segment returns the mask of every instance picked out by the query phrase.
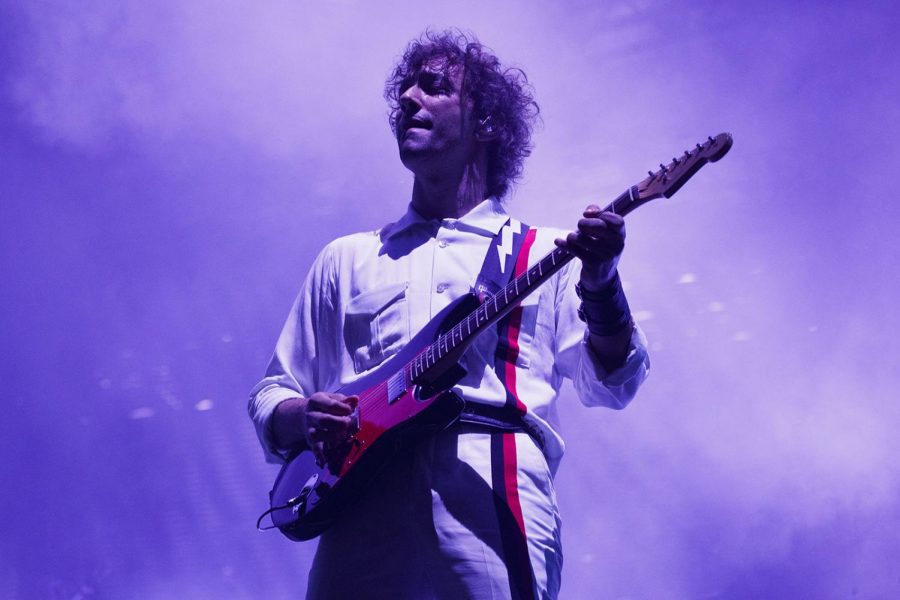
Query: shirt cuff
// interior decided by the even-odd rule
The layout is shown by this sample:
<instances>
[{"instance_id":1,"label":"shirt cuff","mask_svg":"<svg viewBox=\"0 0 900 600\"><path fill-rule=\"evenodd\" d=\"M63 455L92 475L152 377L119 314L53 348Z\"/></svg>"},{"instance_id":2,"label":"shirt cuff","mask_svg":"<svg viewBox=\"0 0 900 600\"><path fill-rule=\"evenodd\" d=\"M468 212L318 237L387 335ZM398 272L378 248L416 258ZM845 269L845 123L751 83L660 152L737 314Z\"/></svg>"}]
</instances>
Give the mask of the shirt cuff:
<instances>
[{"instance_id":1,"label":"shirt cuff","mask_svg":"<svg viewBox=\"0 0 900 600\"><path fill-rule=\"evenodd\" d=\"M613 408L624 408L634 397L640 384L646 379L649 371L649 358L646 347L646 338L638 326L634 324L625 363L619 368L609 371L601 363L589 341L589 334L586 330L582 343L582 360L579 372L579 386L583 391L580 395L582 402L587 405L603 405Z\"/></svg>"},{"instance_id":2,"label":"shirt cuff","mask_svg":"<svg viewBox=\"0 0 900 600\"><path fill-rule=\"evenodd\" d=\"M251 400L250 409L251 417L254 423L258 437L263 448L266 461L270 463L285 463L290 455L290 452L280 448L275 444L272 417L278 405L285 400L301 397L297 391L275 385L271 385L259 391Z\"/></svg>"}]
</instances>

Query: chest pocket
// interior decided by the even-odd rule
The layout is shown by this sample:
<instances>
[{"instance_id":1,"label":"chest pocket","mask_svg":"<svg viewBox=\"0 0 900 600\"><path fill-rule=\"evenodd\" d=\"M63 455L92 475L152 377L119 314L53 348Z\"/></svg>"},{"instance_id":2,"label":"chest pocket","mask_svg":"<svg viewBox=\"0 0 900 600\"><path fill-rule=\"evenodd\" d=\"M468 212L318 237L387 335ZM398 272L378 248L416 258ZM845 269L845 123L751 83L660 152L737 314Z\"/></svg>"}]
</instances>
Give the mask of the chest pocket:
<instances>
[{"instance_id":1,"label":"chest pocket","mask_svg":"<svg viewBox=\"0 0 900 600\"><path fill-rule=\"evenodd\" d=\"M410 340L407 294L408 283L401 283L363 292L351 299L345 314L344 331L344 340L348 351L352 357L355 371L358 374L373 368L400 351Z\"/></svg>"}]
</instances>

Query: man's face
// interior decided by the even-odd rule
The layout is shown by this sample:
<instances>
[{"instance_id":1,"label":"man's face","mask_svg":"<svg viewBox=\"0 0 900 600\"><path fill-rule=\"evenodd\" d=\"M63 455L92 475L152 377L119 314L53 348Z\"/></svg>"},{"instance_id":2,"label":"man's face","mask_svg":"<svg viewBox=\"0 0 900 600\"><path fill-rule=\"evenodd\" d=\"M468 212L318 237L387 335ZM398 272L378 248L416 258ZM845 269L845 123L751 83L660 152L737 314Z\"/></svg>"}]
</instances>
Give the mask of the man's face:
<instances>
[{"instance_id":1,"label":"man's face","mask_svg":"<svg viewBox=\"0 0 900 600\"><path fill-rule=\"evenodd\" d=\"M442 60L432 60L424 65L411 79L404 84L405 88L400 97L400 114L397 124L397 137L401 160L406 167L417 174L427 175L437 169L443 170L460 167L468 161L475 146L474 126L469 103L461 99L462 67L447 67Z\"/></svg>"}]
</instances>

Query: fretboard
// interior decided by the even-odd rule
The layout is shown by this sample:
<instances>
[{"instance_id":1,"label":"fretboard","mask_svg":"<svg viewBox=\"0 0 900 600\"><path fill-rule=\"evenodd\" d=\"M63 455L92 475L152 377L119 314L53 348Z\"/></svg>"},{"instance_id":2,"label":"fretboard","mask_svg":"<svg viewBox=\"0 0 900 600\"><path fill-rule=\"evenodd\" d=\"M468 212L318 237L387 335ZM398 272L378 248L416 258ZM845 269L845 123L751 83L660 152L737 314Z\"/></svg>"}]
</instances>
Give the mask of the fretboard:
<instances>
[{"instance_id":1,"label":"fretboard","mask_svg":"<svg viewBox=\"0 0 900 600\"><path fill-rule=\"evenodd\" d=\"M574 258L573 254L562 248L556 247L523 273L513 279L503 288L492 295L488 295L478 307L449 330L440 335L435 341L416 356L407 366L410 381L417 381L443 359L452 353L468 346L476 336L505 316L549 278ZM632 186L606 207L603 211L613 212L624 216L639 205L637 186Z\"/></svg>"}]
</instances>

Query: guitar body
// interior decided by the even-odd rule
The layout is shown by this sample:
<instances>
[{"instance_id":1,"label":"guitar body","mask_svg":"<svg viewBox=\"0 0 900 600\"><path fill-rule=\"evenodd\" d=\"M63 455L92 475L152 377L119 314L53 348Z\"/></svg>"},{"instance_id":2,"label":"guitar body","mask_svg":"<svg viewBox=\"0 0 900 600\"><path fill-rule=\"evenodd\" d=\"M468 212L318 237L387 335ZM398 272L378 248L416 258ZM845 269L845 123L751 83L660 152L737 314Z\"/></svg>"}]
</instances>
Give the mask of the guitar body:
<instances>
[{"instance_id":1,"label":"guitar body","mask_svg":"<svg viewBox=\"0 0 900 600\"><path fill-rule=\"evenodd\" d=\"M274 483L270 496L272 522L288 537L296 541L308 540L320 534L356 500L394 455L453 423L462 411L464 401L448 390L465 373L454 360L437 379L424 386L411 383L406 366L424 349L478 305L475 295L469 294L458 299L442 311L397 354L373 371L339 390L341 394L358 396L355 432L345 444L329 452L330 459L326 465L318 465L312 452L304 451L292 457L282 468Z\"/></svg>"}]
</instances>

